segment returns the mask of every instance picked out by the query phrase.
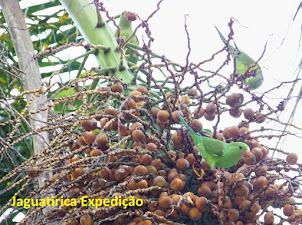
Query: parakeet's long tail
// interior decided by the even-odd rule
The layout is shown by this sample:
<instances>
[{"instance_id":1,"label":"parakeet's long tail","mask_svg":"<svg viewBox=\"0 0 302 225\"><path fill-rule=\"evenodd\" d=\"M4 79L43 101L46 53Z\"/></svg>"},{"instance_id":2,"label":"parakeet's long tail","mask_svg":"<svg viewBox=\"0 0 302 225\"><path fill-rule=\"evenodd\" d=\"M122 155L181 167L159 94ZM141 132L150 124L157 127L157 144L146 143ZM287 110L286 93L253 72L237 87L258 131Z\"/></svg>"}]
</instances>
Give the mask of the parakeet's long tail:
<instances>
[{"instance_id":1,"label":"parakeet's long tail","mask_svg":"<svg viewBox=\"0 0 302 225\"><path fill-rule=\"evenodd\" d=\"M185 121L177 112L177 115L182 122L184 126L188 129L190 134L192 135L190 136L196 135L196 134L193 130Z\"/></svg>"},{"instance_id":2,"label":"parakeet's long tail","mask_svg":"<svg viewBox=\"0 0 302 225\"><path fill-rule=\"evenodd\" d=\"M227 40L225 38L216 26L215 27L221 39L225 45L227 44ZM234 47L229 44L229 46L228 46L230 50L231 53L236 54L238 53L238 50L234 48Z\"/></svg>"}]
</instances>

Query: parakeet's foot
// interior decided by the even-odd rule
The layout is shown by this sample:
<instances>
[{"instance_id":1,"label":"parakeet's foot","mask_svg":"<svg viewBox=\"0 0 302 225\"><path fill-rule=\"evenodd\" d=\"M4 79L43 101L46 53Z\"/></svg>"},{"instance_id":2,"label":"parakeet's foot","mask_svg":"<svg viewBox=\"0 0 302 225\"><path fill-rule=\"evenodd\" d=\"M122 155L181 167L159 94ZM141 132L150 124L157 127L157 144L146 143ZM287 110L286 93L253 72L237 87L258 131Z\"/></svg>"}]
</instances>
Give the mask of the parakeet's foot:
<instances>
[{"instance_id":1,"label":"parakeet's foot","mask_svg":"<svg viewBox=\"0 0 302 225\"><path fill-rule=\"evenodd\" d=\"M201 167L200 169L201 173L198 172L194 165L196 164L194 162L193 166L193 170L195 174L196 175L198 180L201 180L204 176L205 173L203 169Z\"/></svg>"}]
</instances>

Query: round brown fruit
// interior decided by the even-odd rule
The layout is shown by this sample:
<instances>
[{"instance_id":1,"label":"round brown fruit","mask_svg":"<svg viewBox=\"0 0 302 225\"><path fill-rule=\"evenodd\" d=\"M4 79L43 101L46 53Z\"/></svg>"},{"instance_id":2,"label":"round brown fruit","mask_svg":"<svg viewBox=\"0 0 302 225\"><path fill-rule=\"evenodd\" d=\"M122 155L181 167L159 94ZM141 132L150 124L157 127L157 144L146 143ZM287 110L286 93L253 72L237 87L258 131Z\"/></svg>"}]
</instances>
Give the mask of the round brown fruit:
<instances>
[{"instance_id":1,"label":"round brown fruit","mask_svg":"<svg viewBox=\"0 0 302 225\"><path fill-rule=\"evenodd\" d=\"M190 212L191 207L183 203L181 205L181 211L183 215L189 215L189 210Z\"/></svg>"},{"instance_id":2,"label":"round brown fruit","mask_svg":"<svg viewBox=\"0 0 302 225\"><path fill-rule=\"evenodd\" d=\"M210 195L211 191L210 187L206 185L201 185L198 189L198 194L199 196L208 197Z\"/></svg>"},{"instance_id":3,"label":"round brown fruit","mask_svg":"<svg viewBox=\"0 0 302 225\"><path fill-rule=\"evenodd\" d=\"M104 114L107 115L117 116L118 114L118 110L111 106L107 106L104 110Z\"/></svg>"},{"instance_id":4,"label":"round brown fruit","mask_svg":"<svg viewBox=\"0 0 302 225\"><path fill-rule=\"evenodd\" d=\"M165 212L163 210L159 209L158 209L153 213L155 214L159 216L165 217L163 216L165 216Z\"/></svg>"},{"instance_id":5,"label":"round brown fruit","mask_svg":"<svg viewBox=\"0 0 302 225\"><path fill-rule=\"evenodd\" d=\"M229 114L235 118L239 118L240 117L242 113L242 109L240 108L232 108L229 110Z\"/></svg>"},{"instance_id":6,"label":"round brown fruit","mask_svg":"<svg viewBox=\"0 0 302 225\"><path fill-rule=\"evenodd\" d=\"M96 149L91 150L90 153L91 156L99 156L103 154L103 153L100 149L94 148Z\"/></svg>"},{"instance_id":7,"label":"round brown fruit","mask_svg":"<svg viewBox=\"0 0 302 225\"><path fill-rule=\"evenodd\" d=\"M188 168L190 164L189 163L186 159L178 159L176 162L176 168L180 170L184 171Z\"/></svg>"},{"instance_id":8,"label":"round brown fruit","mask_svg":"<svg viewBox=\"0 0 302 225\"><path fill-rule=\"evenodd\" d=\"M134 170L135 175L139 176L143 176L148 174L148 170L145 166L141 165L139 165L135 167Z\"/></svg>"},{"instance_id":9,"label":"round brown fruit","mask_svg":"<svg viewBox=\"0 0 302 225\"><path fill-rule=\"evenodd\" d=\"M264 220L265 224L273 224L274 222L274 214L271 212L267 212L264 217Z\"/></svg>"},{"instance_id":10,"label":"round brown fruit","mask_svg":"<svg viewBox=\"0 0 302 225\"><path fill-rule=\"evenodd\" d=\"M247 120L252 120L253 119L255 115L253 110L250 108L245 109L243 110L244 116Z\"/></svg>"},{"instance_id":11,"label":"round brown fruit","mask_svg":"<svg viewBox=\"0 0 302 225\"><path fill-rule=\"evenodd\" d=\"M169 208L171 206L172 202L171 198L168 196L160 196L158 200L158 203L161 208Z\"/></svg>"},{"instance_id":12,"label":"round brown fruit","mask_svg":"<svg viewBox=\"0 0 302 225\"><path fill-rule=\"evenodd\" d=\"M272 198L276 197L276 196L278 193L278 187L274 184L270 184L268 188L266 189L265 193L267 196L268 197Z\"/></svg>"},{"instance_id":13,"label":"round brown fruit","mask_svg":"<svg viewBox=\"0 0 302 225\"><path fill-rule=\"evenodd\" d=\"M151 165L155 167L157 170L161 170L163 168L163 164L160 159L154 159L153 161L152 159Z\"/></svg>"},{"instance_id":14,"label":"round brown fruit","mask_svg":"<svg viewBox=\"0 0 302 225\"><path fill-rule=\"evenodd\" d=\"M113 84L111 88L113 92L117 92L120 93L124 90L122 84L120 82L116 82L118 83Z\"/></svg>"},{"instance_id":15,"label":"round brown fruit","mask_svg":"<svg viewBox=\"0 0 302 225\"><path fill-rule=\"evenodd\" d=\"M120 136L125 137L123 136L127 136L131 134L131 132L128 127L128 126L121 125L119 128L119 132Z\"/></svg>"},{"instance_id":16,"label":"round brown fruit","mask_svg":"<svg viewBox=\"0 0 302 225\"><path fill-rule=\"evenodd\" d=\"M196 161L196 159L193 153L190 153L186 156L186 160L190 163L188 164L193 165Z\"/></svg>"},{"instance_id":17,"label":"round brown fruit","mask_svg":"<svg viewBox=\"0 0 302 225\"><path fill-rule=\"evenodd\" d=\"M249 138L251 135L247 132L249 132L249 129L245 127L240 127L240 136L245 139Z\"/></svg>"},{"instance_id":18,"label":"round brown fruit","mask_svg":"<svg viewBox=\"0 0 302 225\"><path fill-rule=\"evenodd\" d=\"M100 177L106 180L110 180L112 175L111 174L111 170L107 167L108 168L104 168L99 171L99 173Z\"/></svg>"},{"instance_id":19,"label":"round brown fruit","mask_svg":"<svg viewBox=\"0 0 302 225\"><path fill-rule=\"evenodd\" d=\"M195 88L191 88L187 90L187 94L190 96L196 96L197 94L197 90Z\"/></svg>"},{"instance_id":20,"label":"round brown fruit","mask_svg":"<svg viewBox=\"0 0 302 225\"><path fill-rule=\"evenodd\" d=\"M174 191L177 192L181 191L184 187L185 183L180 179L179 178L175 178L175 180L174 178L170 184L170 188Z\"/></svg>"},{"instance_id":21,"label":"round brown fruit","mask_svg":"<svg viewBox=\"0 0 302 225\"><path fill-rule=\"evenodd\" d=\"M177 132L177 133L172 134L171 139L174 144L181 144L182 143L182 139L181 132Z\"/></svg>"},{"instance_id":22,"label":"round brown fruit","mask_svg":"<svg viewBox=\"0 0 302 225\"><path fill-rule=\"evenodd\" d=\"M232 94L226 98L226 104L227 104L232 107L237 107L241 105L243 103L244 99L243 95L239 93L234 93Z\"/></svg>"},{"instance_id":23,"label":"round brown fruit","mask_svg":"<svg viewBox=\"0 0 302 225\"><path fill-rule=\"evenodd\" d=\"M213 103L211 102L206 106L205 111L208 115L212 115L215 114L215 113L217 109L217 106Z\"/></svg>"},{"instance_id":24,"label":"round brown fruit","mask_svg":"<svg viewBox=\"0 0 302 225\"><path fill-rule=\"evenodd\" d=\"M88 145L92 144L95 140L96 139L96 135L92 132L87 131L81 136L83 137L83 141Z\"/></svg>"},{"instance_id":25,"label":"round brown fruit","mask_svg":"<svg viewBox=\"0 0 302 225\"><path fill-rule=\"evenodd\" d=\"M77 139L77 143L81 146L85 146L86 144L84 141L82 136L79 136Z\"/></svg>"},{"instance_id":26,"label":"round brown fruit","mask_svg":"<svg viewBox=\"0 0 302 225\"><path fill-rule=\"evenodd\" d=\"M196 119L197 117L197 119L202 117L203 115L204 117L205 110L201 107L199 108L198 106L194 111L194 115Z\"/></svg>"},{"instance_id":27,"label":"round brown fruit","mask_svg":"<svg viewBox=\"0 0 302 225\"><path fill-rule=\"evenodd\" d=\"M132 132L136 130L143 129L144 127L140 122L136 122L131 126L131 130Z\"/></svg>"},{"instance_id":28,"label":"round brown fruit","mask_svg":"<svg viewBox=\"0 0 302 225\"><path fill-rule=\"evenodd\" d=\"M251 203L249 200L243 200L239 205L239 209L244 209L248 207ZM238 197L242 197L244 196L240 196Z\"/></svg>"},{"instance_id":29,"label":"round brown fruit","mask_svg":"<svg viewBox=\"0 0 302 225\"><path fill-rule=\"evenodd\" d=\"M134 130L132 133L132 137L134 141L138 142L143 140L145 136L143 132L140 130Z\"/></svg>"},{"instance_id":30,"label":"round brown fruit","mask_svg":"<svg viewBox=\"0 0 302 225\"><path fill-rule=\"evenodd\" d=\"M251 139L253 140L249 140L245 143L247 143L250 149L252 149L256 147L259 147L260 145L258 140L256 139Z\"/></svg>"},{"instance_id":31,"label":"round brown fruit","mask_svg":"<svg viewBox=\"0 0 302 225\"><path fill-rule=\"evenodd\" d=\"M37 177L39 173L38 167L31 167L27 169L27 172L26 172L29 177Z\"/></svg>"},{"instance_id":32,"label":"round brown fruit","mask_svg":"<svg viewBox=\"0 0 302 225\"><path fill-rule=\"evenodd\" d=\"M144 86L140 85L137 87L137 91L139 91L143 94L149 95L148 94L148 89Z\"/></svg>"},{"instance_id":33,"label":"round brown fruit","mask_svg":"<svg viewBox=\"0 0 302 225\"><path fill-rule=\"evenodd\" d=\"M152 221L150 220L146 220L139 222L138 225L152 225Z\"/></svg>"},{"instance_id":34,"label":"round brown fruit","mask_svg":"<svg viewBox=\"0 0 302 225\"><path fill-rule=\"evenodd\" d=\"M142 180L138 182L138 188L143 189L148 188L148 182L146 180Z\"/></svg>"},{"instance_id":35,"label":"round brown fruit","mask_svg":"<svg viewBox=\"0 0 302 225\"><path fill-rule=\"evenodd\" d=\"M127 176L127 172L123 169L119 168L121 169L116 170L115 173L115 178L117 181L121 181L124 180Z\"/></svg>"},{"instance_id":36,"label":"round brown fruit","mask_svg":"<svg viewBox=\"0 0 302 225\"><path fill-rule=\"evenodd\" d=\"M106 150L108 147L108 138L106 134L104 133L103 133L99 135L98 136L96 139L97 146L102 150Z\"/></svg>"},{"instance_id":37,"label":"round brown fruit","mask_svg":"<svg viewBox=\"0 0 302 225\"><path fill-rule=\"evenodd\" d=\"M197 119L195 119L191 121L190 126L195 132L201 131L203 127L202 122Z\"/></svg>"},{"instance_id":38,"label":"round brown fruit","mask_svg":"<svg viewBox=\"0 0 302 225\"><path fill-rule=\"evenodd\" d=\"M166 110L159 110L157 114L157 119L162 122L164 122L168 121L168 120L170 116L168 111Z\"/></svg>"},{"instance_id":39,"label":"round brown fruit","mask_svg":"<svg viewBox=\"0 0 302 225\"><path fill-rule=\"evenodd\" d=\"M243 185L239 187L236 187L235 192L234 190L235 195L240 196L247 196L249 192L249 190L247 186Z\"/></svg>"},{"instance_id":40,"label":"round brown fruit","mask_svg":"<svg viewBox=\"0 0 302 225\"><path fill-rule=\"evenodd\" d=\"M174 122L175 123L179 123L180 121L180 120L177 114L178 114L182 117L183 117L183 113L179 110L172 112L172 118Z\"/></svg>"},{"instance_id":41,"label":"round brown fruit","mask_svg":"<svg viewBox=\"0 0 302 225\"><path fill-rule=\"evenodd\" d=\"M158 151L157 146L157 145L151 142L147 144L146 147L147 150L151 151L156 153Z\"/></svg>"},{"instance_id":42,"label":"round brown fruit","mask_svg":"<svg viewBox=\"0 0 302 225\"><path fill-rule=\"evenodd\" d=\"M266 118L262 113L258 112L257 112L255 116L256 120L256 123L263 123L266 119Z\"/></svg>"},{"instance_id":43,"label":"round brown fruit","mask_svg":"<svg viewBox=\"0 0 302 225\"><path fill-rule=\"evenodd\" d=\"M239 213L237 209L231 208L233 209L228 209L228 215L227 215L229 220L233 222L237 221L239 217Z\"/></svg>"},{"instance_id":44,"label":"round brown fruit","mask_svg":"<svg viewBox=\"0 0 302 225\"><path fill-rule=\"evenodd\" d=\"M129 96L135 96L132 98L136 101L134 102L139 102L140 101L138 97L141 96L142 93L139 91L135 90L131 92L130 91Z\"/></svg>"},{"instance_id":45,"label":"round brown fruit","mask_svg":"<svg viewBox=\"0 0 302 225\"><path fill-rule=\"evenodd\" d=\"M161 187L165 187L167 183L164 177L160 176L158 176L154 178L153 181L153 185Z\"/></svg>"},{"instance_id":46,"label":"round brown fruit","mask_svg":"<svg viewBox=\"0 0 302 225\"><path fill-rule=\"evenodd\" d=\"M195 202L196 207L199 209L203 212L207 211L208 207L208 203L207 198L203 197L196 197Z\"/></svg>"},{"instance_id":47,"label":"round brown fruit","mask_svg":"<svg viewBox=\"0 0 302 225\"><path fill-rule=\"evenodd\" d=\"M88 131L93 130L95 130L97 127L97 121L94 119L88 119L86 120L81 120L81 122L80 123L83 128Z\"/></svg>"},{"instance_id":48,"label":"round brown fruit","mask_svg":"<svg viewBox=\"0 0 302 225\"><path fill-rule=\"evenodd\" d=\"M80 220L80 224L83 225L91 225L92 224L92 220L90 216L88 215L85 215L81 216Z\"/></svg>"},{"instance_id":49,"label":"round brown fruit","mask_svg":"<svg viewBox=\"0 0 302 225\"><path fill-rule=\"evenodd\" d=\"M295 153L291 153L287 155L286 160L290 165L292 165L297 164L298 160L298 155Z\"/></svg>"},{"instance_id":50,"label":"round brown fruit","mask_svg":"<svg viewBox=\"0 0 302 225\"><path fill-rule=\"evenodd\" d=\"M151 164L152 160L152 157L148 154L144 154L140 156L139 161L142 165L146 166Z\"/></svg>"},{"instance_id":51,"label":"round brown fruit","mask_svg":"<svg viewBox=\"0 0 302 225\"><path fill-rule=\"evenodd\" d=\"M289 217L290 216L294 214L295 210L294 206L290 204L285 204L283 208L283 211L284 215Z\"/></svg>"},{"instance_id":52,"label":"round brown fruit","mask_svg":"<svg viewBox=\"0 0 302 225\"><path fill-rule=\"evenodd\" d=\"M138 108L137 107L137 104L136 103L133 99L129 99L127 102L126 101L124 105L127 110L134 109Z\"/></svg>"},{"instance_id":53,"label":"round brown fruit","mask_svg":"<svg viewBox=\"0 0 302 225\"><path fill-rule=\"evenodd\" d=\"M198 221L202 216L202 211L199 209L195 207L193 208L191 208L189 212L189 216L191 220L196 221Z\"/></svg>"},{"instance_id":54,"label":"round brown fruit","mask_svg":"<svg viewBox=\"0 0 302 225\"><path fill-rule=\"evenodd\" d=\"M156 107L152 107L150 110L151 116L152 114L153 119L156 119L157 117L157 116L159 109Z\"/></svg>"},{"instance_id":55,"label":"round brown fruit","mask_svg":"<svg viewBox=\"0 0 302 225\"><path fill-rule=\"evenodd\" d=\"M262 160L263 156L263 153L261 149L257 147L255 149L254 147L251 151L252 154L255 155L257 162L260 162L258 161Z\"/></svg>"},{"instance_id":56,"label":"round brown fruit","mask_svg":"<svg viewBox=\"0 0 302 225\"><path fill-rule=\"evenodd\" d=\"M205 111L204 115L205 119L209 121L213 121L215 118L215 114L207 114Z\"/></svg>"},{"instance_id":57,"label":"round brown fruit","mask_svg":"<svg viewBox=\"0 0 302 225\"><path fill-rule=\"evenodd\" d=\"M255 155L250 152L248 152L245 154L244 161L247 165L252 165L256 163L256 159Z\"/></svg>"},{"instance_id":58,"label":"round brown fruit","mask_svg":"<svg viewBox=\"0 0 302 225\"><path fill-rule=\"evenodd\" d=\"M181 101L182 102L185 104L189 104L190 102L190 98L189 97L185 95L186 96L182 96Z\"/></svg>"},{"instance_id":59,"label":"round brown fruit","mask_svg":"<svg viewBox=\"0 0 302 225\"><path fill-rule=\"evenodd\" d=\"M268 181L266 177L265 176L261 176L259 177L254 180L253 181L253 187L255 191L259 191L260 190L265 186L267 185Z\"/></svg>"}]
</instances>

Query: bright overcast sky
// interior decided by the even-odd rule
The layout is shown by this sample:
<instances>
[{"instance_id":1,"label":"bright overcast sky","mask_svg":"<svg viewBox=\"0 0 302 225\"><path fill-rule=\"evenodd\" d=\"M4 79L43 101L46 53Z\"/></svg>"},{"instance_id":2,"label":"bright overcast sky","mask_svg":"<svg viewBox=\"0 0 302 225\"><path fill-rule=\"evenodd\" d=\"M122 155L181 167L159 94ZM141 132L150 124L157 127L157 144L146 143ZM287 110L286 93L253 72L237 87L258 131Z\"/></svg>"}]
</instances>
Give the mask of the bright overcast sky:
<instances>
[{"instance_id":1,"label":"bright overcast sky","mask_svg":"<svg viewBox=\"0 0 302 225\"><path fill-rule=\"evenodd\" d=\"M233 28L235 32L234 39L238 47L243 50L254 59L258 59L261 55L264 49L265 44L267 43L266 51L264 56L260 63L265 78L263 86L256 91L262 92L277 85L283 81L294 80L297 75L296 69L302 57L301 48L299 48L302 22L302 9L298 13L294 21L293 18L300 3L299 0L286 1L276 0L261 0L247 1L237 0L219 1L189 0L185 1L181 0L165 0L161 5L161 9L150 22L151 31L154 38L153 49L156 53L163 54L167 57L177 62L184 63L188 47L184 27L184 15L189 14L187 22L188 28L190 35L192 51L190 60L196 63L208 58L215 52L223 47L223 45L214 27L215 24L226 37L229 32L228 23L232 17L238 21L234 23ZM146 19L149 14L156 8L157 1L115 0L108 0L103 3L112 15L120 14L123 10L135 11L142 19ZM290 152L297 151L301 162L302 155L296 146L302 146L302 140L295 137L286 137L286 143L278 147ZM286 97L290 87L288 86L273 94L268 101L273 101L280 102L280 97ZM302 128L302 103L300 103L293 123ZM286 113L282 117L284 122L293 108L294 101L288 104ZM294 96L297 96L302 84L301 80L296 86ZM301 130L298 135L302 136Z\"/></svg>"}]
</instances>

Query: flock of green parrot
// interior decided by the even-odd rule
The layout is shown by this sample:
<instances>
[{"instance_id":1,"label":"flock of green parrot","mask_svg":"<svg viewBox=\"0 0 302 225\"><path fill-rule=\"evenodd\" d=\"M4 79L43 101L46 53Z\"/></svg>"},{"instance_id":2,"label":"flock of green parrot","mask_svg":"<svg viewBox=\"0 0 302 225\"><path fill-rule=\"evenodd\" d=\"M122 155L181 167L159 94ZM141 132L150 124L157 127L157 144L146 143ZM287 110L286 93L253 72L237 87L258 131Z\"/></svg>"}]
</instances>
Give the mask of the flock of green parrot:
<instances>
[{"instance_id":1,"label":"flock of green parrot","mask_svg":"<svg viewBox=\"0 0 302 225\"><path fill-rule=\"evenodd\" d=\"M248 77L243 80L243 82L250 90L254 90L258 88L262 85L263 81L263 74L260 67L257 62L250 57L244 52L236 48L229 44L228 47L232 57L236 60L236 73L239 77L245 74L249 67ZM128 11L124 11L121 15L119 24L120 30L120 36L126 40L130 38L133 33L132 22L136 20L136 14ZM137 63L138 59L132 50L126 49L125 53L127 57L127 60L135 65ZM225 38L218 29L219 28L215 27L220 37L224 44L227 44L227 40ZM138 45L138 39L135 34L130 41L131 44ZM117 32L115 34L117 37Z\"/></svg>"},{"instance_id":2,"label":"flock of green parrot","mask_svg":"<svg viewBox=\"0 0 302 225\"><path fill-rule=\"evenodd\" d=\"M249 146L242 142L236 142L228 143L205 136L197 135L179 114L177 114L183 124L188 130L195 144L201 155L212 168L220 167L221 168L228 168L236 165L244 153L249 151ZM249 73L253 75L243 80L243 82L250 90L254 90L261 86L263 82L263 74L260 67L255 61L245 53L229 44L228 48L232 57L236 60L236 73L239 77L245 74L249 67ZM126 11L124 11L120 17L119 27L120 25L120 36L126 40L132 36L133 32L132 23L136 18L136 14ZM126 54L127 60L134 64L136 64L138 60L133 51L134 50L126 49ZM128 42L138 46L138 39L135 34L130 41ZM227 41L220 31L215 27L218 32L220 37L224 44L227 44ZM117 32L115 34L117 37Z\"/></svg>"}]
</instances>

